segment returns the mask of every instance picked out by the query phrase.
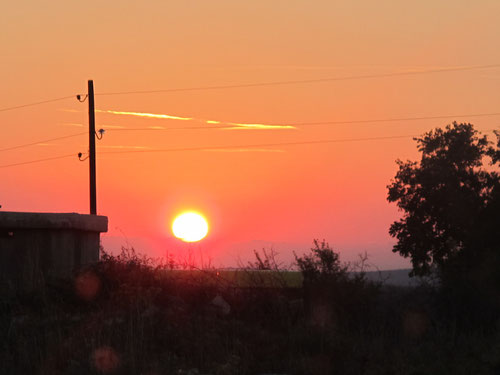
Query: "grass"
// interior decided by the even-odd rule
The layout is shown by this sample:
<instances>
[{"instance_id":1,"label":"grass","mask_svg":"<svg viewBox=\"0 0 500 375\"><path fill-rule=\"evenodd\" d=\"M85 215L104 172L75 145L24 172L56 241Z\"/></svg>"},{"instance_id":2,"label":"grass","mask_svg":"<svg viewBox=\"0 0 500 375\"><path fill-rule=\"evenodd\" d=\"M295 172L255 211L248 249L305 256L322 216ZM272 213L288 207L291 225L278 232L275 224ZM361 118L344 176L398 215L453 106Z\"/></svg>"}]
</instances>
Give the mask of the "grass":
<instances>
[{"instance_id":1,"label":"grass","mask_svg":"<svg viewBox=\"0 0 500 375\"><path fill-rule=\"evenodd\" d=\"M263 271L250 267L245 270L182 271L155 265L144 258L129 254L121 257L106 256L100 263L77 274L73 283L54 284L34 294L0 301L0 361L3 374L237 374L281 373L288 374L497 374L500 368L500 337L497 326L490 322L474 325L463 322L459 313L451 313L436 302L440 298L437 291L428 287L407 288L381 285L359 278L329 280L321 279L313 283L302 283L298 273L274 269Z\"/></svg>"},{"instance_id":2,"label":"grass","mask_svg":"<svg viewBox=\"0 0 500 375\"><path fill-rule=\"evenodd\" d=\"M163 271L165 279L176 280L182 280L186 281L195 279L207 285L216 285L221 283L233 286L239 288L271 288L275 287L292 288L302 288L303 276L299 271L254 270L242 269L230 270L172 270L168 269Z\"/></svg>"}]
</instances>

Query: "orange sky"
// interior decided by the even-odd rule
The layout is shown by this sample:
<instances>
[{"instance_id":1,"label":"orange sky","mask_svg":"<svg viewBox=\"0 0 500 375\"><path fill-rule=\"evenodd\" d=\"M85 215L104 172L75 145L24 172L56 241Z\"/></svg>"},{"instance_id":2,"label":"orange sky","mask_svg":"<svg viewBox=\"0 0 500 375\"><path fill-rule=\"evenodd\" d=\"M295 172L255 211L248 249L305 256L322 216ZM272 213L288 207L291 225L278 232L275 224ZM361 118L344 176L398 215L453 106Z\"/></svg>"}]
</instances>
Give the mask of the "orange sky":
<instances>
[{"instance_id":1,"label":"orange sky","mask_svg":"<svg viewBox=\"0 0 500 375\"><path fill-rule=\"evenodd\" d=\"M85 93L87 79L94 79L96 93L211 86L368 75L458 67L499 64L500 8L499 1L423 1L416 3L393 1L225 1L168 1L12 2L4 4L0 15L2 55L0 62L0 108ZM153 153L103 154L98 156L98 211L110 219L109 233L103 236L104 245L113 250L127 241L152 256L163 256L167 248L183 252L189 248L174 241L168 227L174 216L182 209L198 209L210 219L212 231L193 251L213 258L214 265L230 265L248 258L252 249L273 244L286 262L292 259L292 251L306 251L314 238L327 239L348 261L366 249L372 256L372 262L385 269L409 264L392 253L388 227L400 214L386 202L386 186L396 171L395 159L417 158L415 143L409 138L385 140L270 147ZM295 129L204 129L157 131L112 131L117 128L214 126L200 120L214 120L227 123L282 124L469 114L498 112L499 68L292 85L131 95L95 96L98 110L171 115L199 120L187 121L97 112L97 127L108 130L98 145L98 152L155 148L163 149L225 146L391 136L419 134L454 120L473 122L479 130L499 128L500 116L465 117L432 120L299 126ZM88 212L88 163L78 161L76 157L1 169L0 200L3 210L24 211ZM1 148L87 131L87 104L71 99L0 113L2 131ZM87 151L87 136L83 136L0 153L0 165Z\"/></svg>"}]
</instances>

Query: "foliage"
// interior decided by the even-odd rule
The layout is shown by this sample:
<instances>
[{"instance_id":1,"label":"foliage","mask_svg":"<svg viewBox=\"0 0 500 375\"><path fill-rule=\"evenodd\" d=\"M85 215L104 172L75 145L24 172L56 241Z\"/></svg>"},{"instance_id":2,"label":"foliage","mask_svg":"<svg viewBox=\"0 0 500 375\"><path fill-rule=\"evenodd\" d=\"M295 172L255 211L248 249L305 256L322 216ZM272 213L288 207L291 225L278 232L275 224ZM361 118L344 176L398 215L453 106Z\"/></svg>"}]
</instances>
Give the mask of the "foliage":
<instances>
[{"instance_id":1,"label":"foliage","mask_svg":"<svg viewBox=\"0 0 500 375\"><path fill-rule=\"evenodd\" d=\"M327 329L357 329L361 330L371 324L373 319L381 283L371 282L366 279L365 267L367 266L367 255L360 255L360 261L353 264L341 262L339 253L333 250L325 240L321 241L314 240L314 246L309 253L299 256L295 255L297 264L303 275L304 283L303 287L305 312L306 318L314 325Z\"/></svg>"},{"instance_id":2,"label":"foliage","mask_svg":"<svg viewBox=\"0 0 500 375\"><path fill-rule=\"evenodd\" d=\"M496 148L470 124L461 124L453 123L444 129L438 128L416 139L421 156L421 161L397 161L399 169L388 187L388 202L395 202L404 213L402 218L391 225L388 233L399 240L392 250L406 257L410 257L413 267L412 275L427 275L436 270L443 276L450 272L454 275L463 274L472 269L489 254L493 257L497 257L499 251L500 227L500 180L498 170L500 151L500 138ZM486 165L486 156L490 156L490 167Z\"/></svg>"},{"instance_id":3,"label":"foliage","mask_svg":"<svg viewBox=\"0 0 500 375\"><path fill-rule=\"evenodd\" d=\"M269 250L264 249L263 247L262 252L255 250L254 251L255 260L252 262L248 262L248 268L254 270L266 270L270 271L273 270L278 271L282 269L282 265L277 260L277 254L273 248Z\"/></svg>"},{"instance_id":4,"label":"foliage","mask_svg":"<svg viewBox=\"0 0 500 375\"><path fill-rule=\"evenodd\" d=\"M306 282L313 282L323 280L343 279L347 277L348 265L342 264L339 258L339 254L332 249L328 243L324 240L320 242L316 239L313 241L314 245L309 254L305 254L300 257L295 254L295 258L298 266Z\"/></svg>"},{"instance_id":5,"label":"foliage","mask_svg":"<svg viewBox=\"0 0 500 375\"><path fill-rule=\"evenodd\" d=\"M317 278L316 286L335 287L332 302L338 314L333 326L310 318L301 310L306 288L243 288L223 283L208 283L206 275L211 272L171 269L169 264L156 266L150 259L125 250L120 256L107 255L97 264L78 273L74 285L70 283L48 289L18 300L0 300L0 358L3 374L113 374L117 375L148 374L256 374L267 373L306 374L402 374L430 373L435 374L495 374L500 368L498 334L494 326L487 330L457 331L455 320L439 316L432 291L425 289L387 288L379 292L353 278L335 277ZM316 264L320 275L342 274L345 267L327 244L315 243L316 252L299 258L312 260L306 264ZM222 301L226 301L231 310L225 313ZM319 313L326 311L320 305ZM372 307L366 308L369 299Z\"/></svg>"},{"instance_id":6,"label":"foliage","mask_svg":"<svg viewBox=\"0 0 500 375\"><path fill-rule=\"evenodd\" d=\"M293 283L300 283L300 278L298 281L295 274L290 272L283 264L284 263L278 261L278 253L271 247L268 251L264 248L260 251L254 250L255 261L249 261L246 266L240 263L237 273L241 274L247 285L252 288L260 288L264 286L268 288L287 288Z\"/></svg>"}]
</instances>

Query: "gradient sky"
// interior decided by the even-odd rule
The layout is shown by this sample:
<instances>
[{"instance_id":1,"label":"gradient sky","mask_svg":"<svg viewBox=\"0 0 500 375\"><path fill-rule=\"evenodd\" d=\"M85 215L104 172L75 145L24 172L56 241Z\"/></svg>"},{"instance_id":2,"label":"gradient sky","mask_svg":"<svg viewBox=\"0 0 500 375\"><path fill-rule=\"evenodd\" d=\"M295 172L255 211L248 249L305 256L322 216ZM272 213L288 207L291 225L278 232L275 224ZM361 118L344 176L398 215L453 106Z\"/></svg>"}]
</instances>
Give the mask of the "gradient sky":
<instances>
[{"instance_id":1,"label":"gradient sky","mask_svg":"<svg viewBox=\"0 0 500 375\"><path fill-rule=\"evenodd\" d=\"M386 186L397 171L395 160L418 157L412 138L306 145L246 148L241 145L409 135L417 135L455 120L473 122L479 130L499 128L500 116L468 117L459 115L498 112L499 68L275 86L130 95L98 95L104 93L344 77L500 64L500 3L496 1L325 1L119 1L31 1L3 3L1 14L0 108L85 93L88 78L95 81L97 127L108 130L98 146L98 213L109 216L109 233L102 236L105 247L112 250L128 243L152 256L164 256L167 249L181 256L191 251L216 265L232 265L250 258L252 249L274 246L285 262L309 248L314 238L325 239L341 252L342 259L351 260L365 250L381 269L402 267L410 264L391 252L390 223L400 216L395 206L386 203ZM88 212L88 163L78 161L76 154L88 150L86 135L0 153L0 165L75 153L75 157L1 169L0 203L6 211ZM72 99L0 113L1 134L0 149L87 131L87 104ZM126 131L116 129L160 127L168 128L212 126L206 119L227 124L285 124L435 116L455 115L448 119L298 126L294 129L205 129ZM171 238L170 222L183 209L197 209L210 220L211 232L200 244L187 246ZM106 154L102 152L203 147L211 150L152 153ZM184 120L111 113L106 111L160 114L189 118ZM235 147L216 151L218 146Z\"/></svg>"}]
</instances>

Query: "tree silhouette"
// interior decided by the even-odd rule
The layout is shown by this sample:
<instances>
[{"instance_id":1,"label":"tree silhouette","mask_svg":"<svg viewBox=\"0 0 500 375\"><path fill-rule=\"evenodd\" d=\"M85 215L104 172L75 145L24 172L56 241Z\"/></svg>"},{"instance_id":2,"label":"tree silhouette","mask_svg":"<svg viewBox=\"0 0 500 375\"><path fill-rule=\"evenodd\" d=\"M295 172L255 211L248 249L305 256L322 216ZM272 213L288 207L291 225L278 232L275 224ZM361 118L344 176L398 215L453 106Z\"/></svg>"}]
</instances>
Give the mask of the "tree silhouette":
<instances>
[{"instance_id":1,"label":"tree silhouette","mask_svg":"<svg viewBox=\"0 0 500 375\"><path fill-rule=\"evenodd\" d=\"M391 225L389 231L390 235L398 240L392 251L411 258L413 269L411 275L427 275L434 271L438 271L442 278L444 274L464 275L470 271L484 266L486 259L495 259L494 263L499 264L500 214L500 179L498 169L500 161L500 134L496 133L499 142L495 146L469 124L455 122L444 129L438 128L415 139L421 155L421 161L397 161L399 169L388 187L388 202L395 202L404 213L402 218Z\"/></svg>"}]
</instances>

